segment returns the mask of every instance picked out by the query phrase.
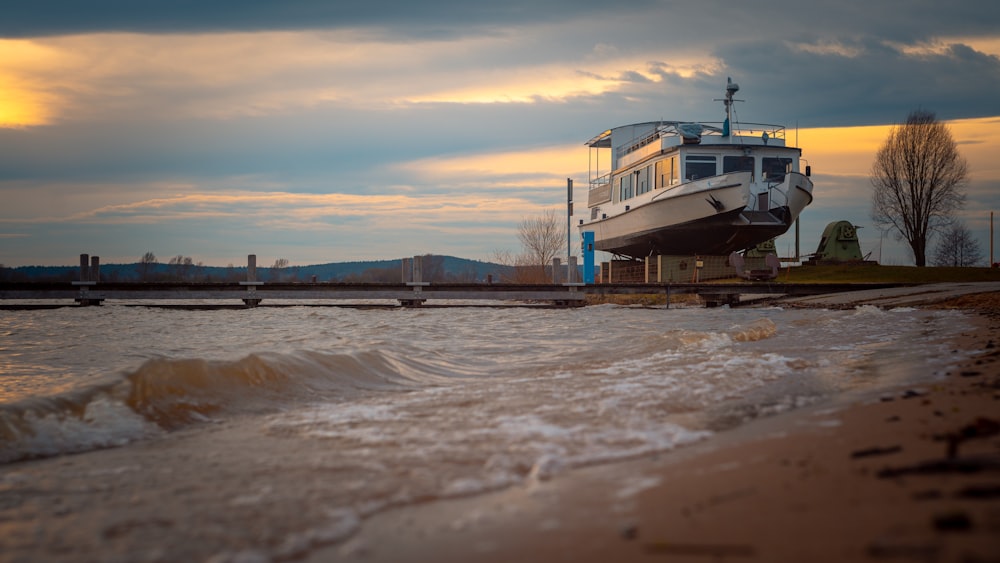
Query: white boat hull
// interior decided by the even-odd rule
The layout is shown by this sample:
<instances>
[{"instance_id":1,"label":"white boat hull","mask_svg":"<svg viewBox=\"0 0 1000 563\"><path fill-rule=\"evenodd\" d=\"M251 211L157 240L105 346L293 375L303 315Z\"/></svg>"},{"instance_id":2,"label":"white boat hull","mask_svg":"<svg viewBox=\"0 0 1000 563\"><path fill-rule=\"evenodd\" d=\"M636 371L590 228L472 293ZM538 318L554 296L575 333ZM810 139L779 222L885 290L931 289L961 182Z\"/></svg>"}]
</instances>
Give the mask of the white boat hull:
<instances>
[{"instance_id":1,"label":"white boat hull","mask_svg":"<svg viewBox=\"0 0 1000 563\"><path fill-rule=\"evenodd\" d=\"M777 191L785 196L780 204L765 211L747 210L751 198L749 173L739 172L688 183L660 193L652 193L649 198L617 215L605 217L580 225L580 231L594 231L595 249L638 258L650 255L724 255L749 248L785 233L811 199L812 182L799 173L789 173Z\"/></svg>"}]
</instances>

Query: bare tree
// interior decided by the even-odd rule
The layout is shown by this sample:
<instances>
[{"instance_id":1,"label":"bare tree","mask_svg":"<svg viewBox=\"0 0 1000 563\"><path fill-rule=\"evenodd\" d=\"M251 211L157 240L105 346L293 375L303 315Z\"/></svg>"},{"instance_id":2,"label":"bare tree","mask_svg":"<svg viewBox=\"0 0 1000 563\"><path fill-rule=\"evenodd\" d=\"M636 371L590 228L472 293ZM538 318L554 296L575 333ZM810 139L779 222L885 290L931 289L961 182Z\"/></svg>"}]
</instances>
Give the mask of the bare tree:
<instances>
[{"instance_id":1,"label":"bare tree","mask_svg":"<svg viewBox=\"0 0 1000 563\"><path fill-rule=\"evenodd\" d=\"M540 275L538 266L525 254L515 254L507 250L495 250L493 254L492 261L502 267L497 273L500 281L508 283L544 283L546 280L544 270L543 268Z\"/></svg>"},{"instance_id":2,"label":"bare tree","mask_svg":"<svg viewBox=\"0 0 1000 563\"><path fill-rule=\"evenodd\" d=\"M977 265L982 261L982 257L978 242L964 224L960 222L955 222L943 233L941 239L935 249L932 263L936 266L968 267Z\"/></svg>"},{"instance_id":3,"label":"bare tree","mask_svg":"<svg viewBox=\"0 0 1000 563\"><path fill-rule=\"evenodd\" d=\"M444 261L446 260L442 255L424 254L422 258L422 277L424 282L440 282L445 281L446 274Z\"/></svg>"},{"instance_id":4,"label":"bare tree","mask_svg":"<svg viewBox=\"0 0 1000 563\"><path fill-rule=\"evenodd\" d=\"M151 271L155 269L155 265L158 263L155 255L152 251L148 251L140 258L139 269L140 279L143 281L148 281Z\"/></svg>"},{"instance_id":5,"label":"bare tree","mask_svg":"<svg viewBox=\"0 0 1000 563\"><path fill-rule=\"evenodd\" d=\"M284 258L277 258L270 269L270 279L273 281L282 281L282 274L283 270L289 265L289 261Z\"/></svg>"},{"instance_id":6,"label":"bare tree","mask_svg":"<svg viewBox=\"0 0 1000 563\"><path fill-rule=\"evenodd\" d=\"M524 255L531 266L537 266L543 280L545 277L545 269L562 249L565 238L565 231L562 227L561 221L554 210L547 210L541 215L523 219L519 225L518 236L521 243Z\"/></svg>"},{"instance_id":7,"label":"bare tree","mask_svg":"<svg viewBox=\"0 0 1000 563\"><path fill-rule=\"evenodd\" d=\"M913 253L916 266L926 266L927 245L930 234L946 225L951 216L964 204L964 194L960 191L967 179L967 163L960 155L948 127L937 120L933 111L915 110L909 114L905 123L892 129L887 139L877 153L871 171L870 179L874 189L872 219L879 225L907 241Z\"/></svg>"}]
</instances>

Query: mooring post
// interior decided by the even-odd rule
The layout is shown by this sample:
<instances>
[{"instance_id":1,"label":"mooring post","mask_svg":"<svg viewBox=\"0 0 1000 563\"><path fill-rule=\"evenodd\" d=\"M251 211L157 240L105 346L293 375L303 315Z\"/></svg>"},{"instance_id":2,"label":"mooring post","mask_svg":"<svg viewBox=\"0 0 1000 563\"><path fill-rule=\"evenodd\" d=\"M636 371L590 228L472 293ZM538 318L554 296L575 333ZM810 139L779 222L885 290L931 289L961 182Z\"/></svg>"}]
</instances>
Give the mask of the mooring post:
<instances>
[{"instance_id":1,"label":"mooring post","mask_svg":"<svg viewBox=\"0 0 1000 563\"><path fill-rule=\"evenodd\" d=\"M412 282L419 283L423 281L422 276L423 256L414 256L412 260L413 261L412 276Z\"/></svg>"},{"instance_id":2,"label":"mooring post","mask_svg":"<svg viewBox=\"0 0 1000 563\"><path fill-rule=\"evenodd\" d=\"M404 281L405 284L413 288L413 299L399 299L401 306L406 307L420 307L426 299L422 298L422 287L430 284L422 281L423 256L415 256L410 260L412 265L409 269L411 277L409 281ZM407 269L405 265L407 259L404 259L404 270L403 274L405 279Z\"/></svg>"},{"instance_id":3,"label":"mooring post","mask_svg":"<svg viewBox=\"0 0 1000 563\"><path fill-rule=\"evenodd\" d=\"M83 282L90 281L89 268L89 254L80 254L80 264L79 281Z\"/></svg>"},{"instance_id":4,"label":"mooring post","mask_svg":"<svg viewBox=\"0 0 1000 563\"><path fill-rule=\"evenodd\" d=\"M247 264L247 280L239 284L247 286L247 297L242 299L245 304L248 308L255 308L262 300L256 297L256 286L263 284L256 279L256 254L249 254Z\"/></svg>"},{"instance_id":5,"label":"mooring post","mask_svg":"<svg viewBox=\"0 0 1000 563\"><path fill-rule=\"evenodd\" d=\"M98 282L100 281L100 260L98 256L91 256L91 264L89 274L89 281Z\"/></svg>"},{"instance_id":6,"label":"mooring post","mask_svg":"<svg viewBox=\"0 0 1000 563\"><path fill-rule=\"evenodd\" d=\"M95 285L97 280L94 273L99 267L98 257L94 257L93 267L90 264L90 258L88 254L80 254L80 279L71 283L75 286L79 286L79 292L75 301L82 306L101 305L103 299L91 298L89 292L89 286Z\"/></svg>"},{"instance_id":7,"label":"mooring post","mask_svg":"<svg viewBox=\"0 0 1000 563\"><path fill-rule=\"evenodd\" d=\"M414 265L413 258L402 258L402 264L401 279L402 283L408 283L413 281L413 271Z\"/></svg>"},{"instance_id":8,"label":"mooring post","mask_svg":"<svg viewBox=\"0 0 1000 563\"><path fill-rule=\"evenodd\" d=\"M561 262L560 258L552 258L552 271L551 275L553 284L563 284L562 275Z\"/></svg>"},{"instance_id":9,"label":"mooring post","mask_svg":"<svg viewBox=\"0 0 1000 563\"><path fill-rule=\"evenodd\" d=\"M568 276L567 281L570 283L578 283L580 280L578 269L578 260L576 256L570 256L568 259Z\"/></svg>"}]
</instances>

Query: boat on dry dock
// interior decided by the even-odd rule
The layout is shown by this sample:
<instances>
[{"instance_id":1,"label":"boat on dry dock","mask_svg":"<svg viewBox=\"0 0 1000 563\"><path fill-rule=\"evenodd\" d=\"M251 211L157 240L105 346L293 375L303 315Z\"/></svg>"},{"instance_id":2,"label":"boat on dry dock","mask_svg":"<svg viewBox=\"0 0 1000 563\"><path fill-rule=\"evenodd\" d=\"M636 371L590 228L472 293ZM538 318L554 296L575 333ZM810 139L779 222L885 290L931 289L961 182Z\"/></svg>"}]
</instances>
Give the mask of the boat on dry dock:
<instances>
[{"instance_id":1,"label":"boat on dry dock","mask_svg":"<svg viewBox=\"0 0 1000 563\"><path fill-rule=\"evenodd\" d=\"M785 126L737 122L733 118L734 95L740 87L729 79L724 100L726 119L723 123L668 121L638 123L605 130L586 143L590 150L589 217L579 221L578 230L594 232L594 248L617 255L638 258L654 255L724 255L751 248L786 232L813 197L808 165L800 173L801 149L786 144ZM601 165L611 168L602 174Z\"/></svg>"}]
</instances>

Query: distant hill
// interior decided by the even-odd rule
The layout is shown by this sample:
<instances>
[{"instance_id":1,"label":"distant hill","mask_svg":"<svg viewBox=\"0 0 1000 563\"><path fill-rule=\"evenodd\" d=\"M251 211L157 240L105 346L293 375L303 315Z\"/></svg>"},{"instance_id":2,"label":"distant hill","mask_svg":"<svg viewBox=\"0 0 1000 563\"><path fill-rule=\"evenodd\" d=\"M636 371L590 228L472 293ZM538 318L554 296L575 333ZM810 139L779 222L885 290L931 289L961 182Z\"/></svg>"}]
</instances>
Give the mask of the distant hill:
<instances>
[{"instance_id":1,"label":"distant hill","mask_svg":"<svg viewBox=\"0 0 1000 563\"><path fill-rule=\"evenodd\" d=\"M313 281L344 281L397 282L401 281L402 259L330 263L300 266L291 265L276 271L269 266L257 265L257 279L261 281ZM505 267L499 264L448 256L429 255L424 258L423 277L425 281L475 282L486 280L489 275L498 280ZM175 264L153 263L146 266L146 279L150 281L182 280L193 281L238 281L246 279L246 266L223 267L192 264ZM71 281L79 279L79 266L23 266L11 268L0 268L0 281ZM100 264L101 279L107 281L142 281L143 265L139 263L123 264Z\"/></svg>"}]
</instances>

